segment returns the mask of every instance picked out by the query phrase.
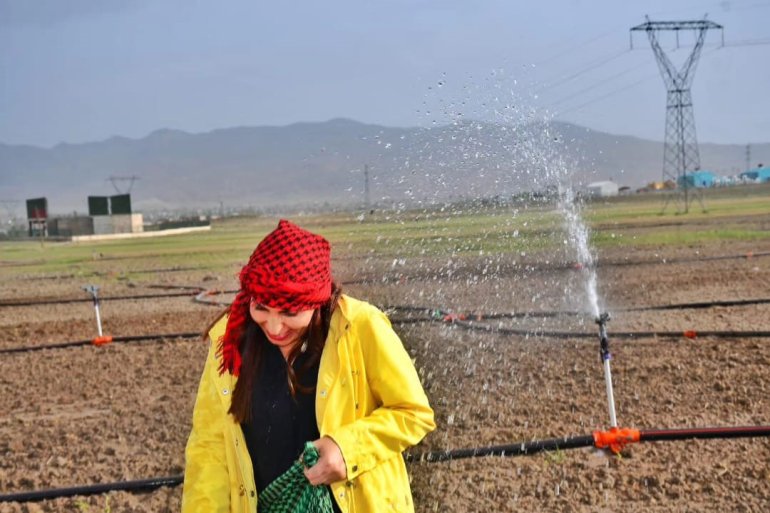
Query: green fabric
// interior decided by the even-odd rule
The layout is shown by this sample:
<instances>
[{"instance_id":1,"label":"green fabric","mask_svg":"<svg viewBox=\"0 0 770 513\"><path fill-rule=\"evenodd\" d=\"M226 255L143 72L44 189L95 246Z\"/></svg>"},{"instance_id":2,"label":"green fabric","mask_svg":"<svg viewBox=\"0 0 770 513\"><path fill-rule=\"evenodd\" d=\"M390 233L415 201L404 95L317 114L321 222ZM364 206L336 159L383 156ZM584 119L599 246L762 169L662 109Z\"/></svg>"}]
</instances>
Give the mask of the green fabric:
<instances>
[{"instance_id":1,"label":"green fabric","mask_svg":"<svg viewBox=\"0 0 770 513\"><path fill-rule=\"evenodd\" d=\"M318 461L319 455L312 442L306 442L304 450L299 460L294 463L287 471L273 481L259 495L258 509L260 513L333 513L330 493L326 486L313 486L307 480L303 471L305 467L312 467Z\"/></svg>"}]
</instances>

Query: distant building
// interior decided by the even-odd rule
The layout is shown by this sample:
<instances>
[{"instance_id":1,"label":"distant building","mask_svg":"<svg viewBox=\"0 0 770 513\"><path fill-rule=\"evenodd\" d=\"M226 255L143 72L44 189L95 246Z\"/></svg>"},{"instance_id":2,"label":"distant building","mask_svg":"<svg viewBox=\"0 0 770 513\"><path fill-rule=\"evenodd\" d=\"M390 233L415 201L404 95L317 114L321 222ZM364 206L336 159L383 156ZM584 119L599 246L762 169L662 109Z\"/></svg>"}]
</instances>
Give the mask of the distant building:
<instances>
[{"instance_id":1,"label":"distant building","mask_svg":"<svg viewBox=\"0 0 770 513\"><path fill-rule=\"evenodd\" d=\"M68 217L60 217L51 219L49 223L49 234L53 236L65 237L69 237L85 235L92 235L94 232L94 225L93 218L89 216L79 216L75 215Z\"/></svg>"},{"instance_id":2,"label":"distant building","mask_svg":"<svg viewBox=\"0 0 770 513\"><path fill-rule=\"evenodd\" d=\"M103 235L129 233L139 233L143 231L143 218L142 214L132 212L131 203L131 199L129 194L122 194L109 197L93 196L88 196L89 213L93 221L93 235Z\"/></svg>"},{"instance_id":3,"label":"distant building","mask_svg":"<svg viewBox=\"0 0 770 513\"><path fill-rule=\"evenodd\" d=\"M140 233L144 231L142 213L132 213L130 194L121 194L108 197L88 196L89 216L78 215L62 216L51 218L48 214L47 198L36 198L27 200L27 205L29 228L29 236L42 236L75 237L97 235L107 235Z\"/></svg>"},{"instance_id":4,"label":"distant building","mask_svg":"<svg viewBox=\"0 0 770 513\"><path fill-rule=\"evenodd\" d=\"M687 173L686 173L678 179L678 186L681 188L700 188L713 187L716 180L716 175L710 171L701 170Z\"/></svg>"},{"instance_id":5,"label":"distant building","mask_svg":"<svg viewBox=\"0 0 770 513\"><path fill-rule=\"evenodd\" d=\"M745 182L754 182L759 183L770 182L770 168L765 168L761 165L758 167L739 174L739 179Z\"/></svg>"},{"instance_id":6,"label":"distant building","mask_svg":"<svg viewBox=\"0 0 770 513\"><path fill-rule=\"evenodd\" d=\"M716 176L714 186L718 187L722 187L735 185L738 181L738 178L734 176Z\"/></svg>"},{"instance_id":7,"label":"distant building","mask_svg":"<svg viewBox=\"0 0 770 513\"><path fill-rule=\"evenodd\" d=\"M26 201L28 224L28 234L30 237L37 236L43 237L48 236L48 209L47 198L42 197L40 198L29 199Z\"/></svg>"},{"instance_id":8,"label":"distant building","mask_svg":"<svg viewBox=\"0 0 770 513\"><path fill-rule=\"evenodd\" d=\"M93 224L93 234L100 235L127 233L139 233L143 232L143 216L139 213L134 213L130 214L117 214L96 216L92 216Z\"/></svg>"},{"instance_id":9,"label":"distant building","mask_svg":"<svg viewBox=\"0 0 770 513\"><path fill-rule=\"evenodd\" d=\"M601 181L588 184L586 187L586 192L589 197L606 197L617 196L619 192L619 186L615 183L611 181Z\"/></svg>"},{"instance_id":10,"label":"distant building","mask_svg":"<svg viewBox=\"0 0 770 513\"><path fill-rule=\"evenodd\" d=\"M669 180L663 181L658 181L649 183L645 188L648 191L653 191L672 190L676 189L676 184L673 180Z\"/></svg>"}]
</instances>

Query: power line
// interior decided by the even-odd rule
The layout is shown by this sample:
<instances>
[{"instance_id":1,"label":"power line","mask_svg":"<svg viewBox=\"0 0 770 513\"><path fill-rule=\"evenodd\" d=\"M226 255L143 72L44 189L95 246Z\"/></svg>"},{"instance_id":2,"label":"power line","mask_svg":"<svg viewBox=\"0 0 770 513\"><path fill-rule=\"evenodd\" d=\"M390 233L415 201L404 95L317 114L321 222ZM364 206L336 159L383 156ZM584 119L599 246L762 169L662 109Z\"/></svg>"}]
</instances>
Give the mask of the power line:
<instances>
[{"instance_id":1,"label":"power line","mask_svg":"<svg viewBox=\"0 0 770 513\"><path fill-rule=\"evenodd\" d=\"M542 92L554 88L571 81L580 76L604 65L629 52L624 51L619 53L600 58L589 62L588 65L572 73L543 86L538 92ZM551 103L551 107L558 105L599 87L603 83L615 80L629 73L633 68L629 68L608 77L599 83L591 85L557 100ZM631 88L635 87L652 77L646 77L640 80L609 92L572 108L558 112L562 114L574 111L607 98ZM721 48L730 47L770 45L770 38L756 38L729 42L717 45L705 53L709 54ZM587 40L579 46L584 46L606 35L602 34ZM571 51L571 49L548 58L544 62L552 60ZM683 44L679 47L695 46Z\"/></svg>"},{"instance_id":2,"label":"power line","mask_svg":"<svg viewBox=\"0 0 770 513\"><path fill-rule=\"evenodd\" d=\"M770 38L766 38L764 39L752 39L733 42L726 42L723 46L729 47L746 46L770 45Z\"/></svg>"},{"instance_id":3,"label":"power line","mask_svg":"<svg viewBox=\"0 0 770 513\"><path fill-rule=\"evenodd\" d=\"M657 74L653 75L650 75L637 81L609 92L605 94L574 107L555 113L555 116L565 114L577 110L615 95L637 86L653 78L657 77Z\"/></svg>"},{"instance_id":4,"label":"power line","mask_svg":"<svg viewBox=\"0 0 770 513\"><path fill-rule=\"evenodd\" d=\"M633 88L653 78L656 75L649 75L636 81L612 90L604 94L570 108L556 112L554 116L563 115L583 108ZM567 82L589 71L599 67L626 53L627 52L611 55L598 61L593 61L587 66L565 77L560 81L548 84L541 89L541 91L555 87ZM716 45L703 54L709 54L721 49L748 46L755 46L770 45L770 36L725 42ZM551 103L551 107L561 104L592 90L607 82L625 75L634 68L630 68L619 72L591 85L557 100ZM741 10L770 6L770 2L761 2L748 6L740 7ZM696 46L684 44L679 47ZM588 42L597 39L592 37Z\"/></svg>"},{"instance_id":5,"label":"power line","mask_svg":"<svg viewBox=\"0 0 770 513\"><path fill-rule=\"evenodd\" d=\"M770 44L770 37L762 37L764 38L759 38L740 40L724 42L725 43L704 43L703 48L711 48L734 47L744 46L765 45ZM691 48L695 46L694 44L680 44L678 48Z\"/></svg>"},{"instance_id":6,"label":"power line","mask_svg":"<svg viewBox=\"0 0 770 513\"><path fill-rule=\"evenodd\" d=\"M637 81L609 92L605 94L571 108L557 112L555 115L561 115L572 112L620 93L637 86L642 83L652 78L657 75L650 75ZM702 54L707 55L724 48L755 45L770 45L770 38L766 39L752 39L733 42L727 42L723 45L719 43ZM594 88L588 87L567 97L561 99L551 104L553 106L557 105ZM621 72L606 79L611 81L626 72ZM685 47L688 45L681 45Z\"/></svg>"},{"instance_id":7,"label":"power line","mask_svg":"<svg viewBox=\"0 0 770 513\"><path fill-rule=\"evenodd\" d=\"M611 91L605 94L571 108L556 112L555 115L561 115L578 110L582 109L582 108L610 97L635 87L649 80L658 76L657 74L651 74L636 81ZM704 53L704 55L709 54L721 48L720 46ZM561 101L551 104L555 105ZM578 95L576 94L572 96Z\"/></svg>"},{"instance_id":8,"label":"power line","mask_svg":"<svg viewBox=\"0 0 770 513\"><path fill-rule=\"evenodd\" d=\"M551 61L555 60L563 56L573 52L592 43L609 35L616 31L613 29L591 38L575 45L571 45L565 50L549 57L547 57L543 60L534 64L537 66L539 66Z\"/></svg>"},{"instance_id":9,"label":"power line","mask_svg":"<svg viewBox=\"0 0 770 513\"><path fill-rule=\"evenodd\" d=\"M587 72L602 66L624 55L630 51L628 50L624 50L622 51L596 61L593 61L587 66L569 75L552 82L545 85L538 90L541 92L556 87L570 81Z\"/></svg>"},{"instance_id":10,"label":"power line","mask_svg":"<svg viewBox=\"0 0 770 513\"><path fill-rule=\"evenodd\" d=\"M622 71L611 76L603 79L598 82L594 83L587 87L577 91L552 103L551 102L551 107L555 106L571 99L584 93L592 90L602 85L610 82L638 68L634 67Z\"/></svg>"},{"instance_id":11,"label":"power line","mask_svg":"<svg viewBox=\"0 0 770 513\"><path fill-rule=\"evenodd\" d=\"M736 10L742 11L760 8L765 8L770 7L770 2L764 1L766 2L758 2L750 5L742 6L741 5L735 6L731 6L729 10L731 11Z\"/></svg>"}]
</instances>

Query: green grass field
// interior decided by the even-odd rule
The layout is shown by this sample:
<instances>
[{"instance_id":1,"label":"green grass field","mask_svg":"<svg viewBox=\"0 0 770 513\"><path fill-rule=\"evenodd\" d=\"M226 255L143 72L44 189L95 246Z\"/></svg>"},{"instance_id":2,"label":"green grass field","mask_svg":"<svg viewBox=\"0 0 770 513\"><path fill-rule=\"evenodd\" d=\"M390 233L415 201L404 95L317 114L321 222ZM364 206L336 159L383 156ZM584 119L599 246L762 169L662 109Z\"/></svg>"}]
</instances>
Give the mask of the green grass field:
<instances>
[{"instance_id":1,"label":"green grass field","mask_svg":"<svg viewBox=\"0 0 770 513\"><path fill-rule=\"evenodd\" d=\"M553 205L538 204L513 207L483 208L455 205L429 210L397 212L380 211L360 222L355 212L290 217L300 225L324 235L332 242L336 259L382 255L444 257L480 254L497 254L548 249L564 242L563 218ZM181 235L96 242L4 241L0 243L0 275L47 273L90 273L104 269L130 274L143 268L163 268L197 266L218 270L237 266L245 262L257 242L276 225L277 218L259 217L237 217L215 221L210 231ZM706 212L702 211L698 202L693 203L689 214L675 214L672 207L661 215L662 199L656 195L622 197L588 203L582 206L582 217L591 230L591 243L594 247L659 245L664 246L687 245L717 241L770 240L770 183L769 185L709 191L705 198Z\"/></svg>"}]
</instances>

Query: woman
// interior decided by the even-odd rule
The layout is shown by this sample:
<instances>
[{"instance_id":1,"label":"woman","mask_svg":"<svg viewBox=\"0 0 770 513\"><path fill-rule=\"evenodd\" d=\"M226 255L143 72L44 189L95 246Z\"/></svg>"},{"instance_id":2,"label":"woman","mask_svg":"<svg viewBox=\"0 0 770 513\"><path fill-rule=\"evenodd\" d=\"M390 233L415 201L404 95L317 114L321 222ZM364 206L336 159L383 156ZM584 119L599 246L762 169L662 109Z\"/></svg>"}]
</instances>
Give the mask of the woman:
<instances>
[{"instance_id":1,"label":"woman","mask_svg":"<svg viewBox=\"0 0 770 513\"><path fill-rule=\"evenodd\" d=\"M257 512L259 494L299 458L307 441L311 441L318 453L318 462L303 471L310 484L329 487L336 511L346 512L414 511L402 450L417 443L435 427L433 414L412 362L385 315L371 305L341 294L331 278L329 244L325 239L282 219L277 228L261 241L240 273L240 290L228 311L207 331L211 342L193 413L193 424L187 447L182 512Z\"/></svg>"}]
</instances>

